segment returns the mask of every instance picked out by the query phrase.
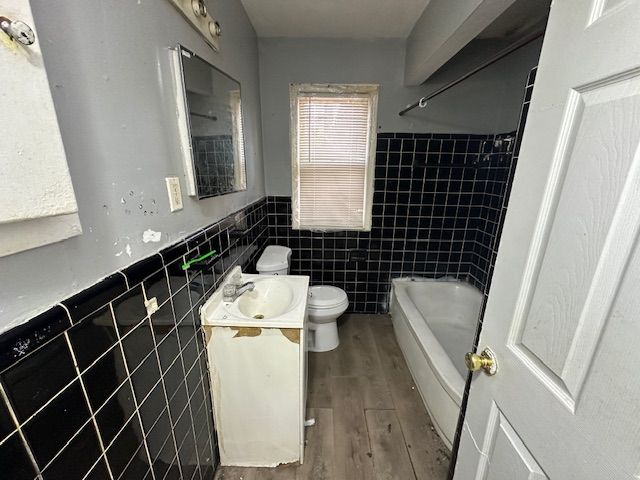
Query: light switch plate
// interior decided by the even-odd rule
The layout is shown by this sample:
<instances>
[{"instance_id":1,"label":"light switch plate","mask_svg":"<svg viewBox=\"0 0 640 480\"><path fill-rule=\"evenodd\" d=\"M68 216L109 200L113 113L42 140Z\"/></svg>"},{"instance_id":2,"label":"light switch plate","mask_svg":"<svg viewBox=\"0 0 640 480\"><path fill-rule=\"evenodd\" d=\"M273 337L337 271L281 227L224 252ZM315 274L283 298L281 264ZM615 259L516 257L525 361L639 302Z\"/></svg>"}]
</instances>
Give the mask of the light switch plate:
<instances>
[{"instance_id":1,"label":"light switch plate","mask_svg":"<svg viewBox=\"0 0 640 480\"><path fill-rule=\"evenodd\" d=\"M183 204L181 191L179 179L178 177L167 177L165 178L169 200L170 207L171 213L183 209Z\"/></svg>"}]
</instances>

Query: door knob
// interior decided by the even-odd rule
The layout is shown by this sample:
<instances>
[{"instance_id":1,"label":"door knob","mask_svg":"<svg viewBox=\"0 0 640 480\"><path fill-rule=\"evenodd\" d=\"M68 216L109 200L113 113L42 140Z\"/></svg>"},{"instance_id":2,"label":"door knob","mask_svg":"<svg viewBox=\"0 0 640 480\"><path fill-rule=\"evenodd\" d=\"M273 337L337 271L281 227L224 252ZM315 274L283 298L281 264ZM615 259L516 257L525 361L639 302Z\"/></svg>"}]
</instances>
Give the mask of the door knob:
<instances>
[{"instance_id":1,"label":"door knob","mask_svg":"<svg viewBox=\"0 0 640 480\"><path fill-rule=\"evenodd\" d=\"M487 375L494 375L497 371L498 367L496 357L493 351L487 347L479 354L472 352L467 353L465 356L465 363L468 369L473 372L478 371L482 369Z\"/></svg>"}]
</instances>

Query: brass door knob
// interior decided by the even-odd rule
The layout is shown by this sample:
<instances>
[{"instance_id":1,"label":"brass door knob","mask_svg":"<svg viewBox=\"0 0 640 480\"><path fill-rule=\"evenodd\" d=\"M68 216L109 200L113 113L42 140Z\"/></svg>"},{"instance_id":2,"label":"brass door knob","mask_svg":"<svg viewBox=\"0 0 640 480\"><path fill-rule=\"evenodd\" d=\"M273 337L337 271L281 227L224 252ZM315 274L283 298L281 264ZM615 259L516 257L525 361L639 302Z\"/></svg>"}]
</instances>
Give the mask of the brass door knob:
<instances>
[{"instance_id":1,"label":"brass door knob","mask_svg":"<svg viewBox=\"0 0 640 480\"><path fill-rule=\"evenodd\" d=\"M497 361L494 352L489 348L485 348L479 355L471 351L465 355L465 363L468 369L473 372L483 370L488 375L494 375L497 371Z\"/></svg>"}]
</instances>

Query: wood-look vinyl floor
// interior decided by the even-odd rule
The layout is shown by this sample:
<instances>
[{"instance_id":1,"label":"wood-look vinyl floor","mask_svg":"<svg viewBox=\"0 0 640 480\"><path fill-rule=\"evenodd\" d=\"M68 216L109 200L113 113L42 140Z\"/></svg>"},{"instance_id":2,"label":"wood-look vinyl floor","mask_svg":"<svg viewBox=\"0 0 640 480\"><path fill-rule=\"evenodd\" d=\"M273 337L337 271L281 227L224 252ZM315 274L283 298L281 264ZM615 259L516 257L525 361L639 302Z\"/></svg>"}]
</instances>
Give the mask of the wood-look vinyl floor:
<instances>
[{"instance_id":1,"label":"wood-look vinyl floor","mask_svg":"<svg viewBox=\"0 0 640 480\"><path fill-rule=\"evenodd\" d=\"M434 429L396 341L389 315L375 315L351 314L344 317L339 326L340 346L332 352L320 353L309 353L308 416L316 419L315 425L306 429L306 444L304 465L288 465L275 468L220 467L216 473L216 480L446 480L450 454Z\"/></svg>"}]
</instances>

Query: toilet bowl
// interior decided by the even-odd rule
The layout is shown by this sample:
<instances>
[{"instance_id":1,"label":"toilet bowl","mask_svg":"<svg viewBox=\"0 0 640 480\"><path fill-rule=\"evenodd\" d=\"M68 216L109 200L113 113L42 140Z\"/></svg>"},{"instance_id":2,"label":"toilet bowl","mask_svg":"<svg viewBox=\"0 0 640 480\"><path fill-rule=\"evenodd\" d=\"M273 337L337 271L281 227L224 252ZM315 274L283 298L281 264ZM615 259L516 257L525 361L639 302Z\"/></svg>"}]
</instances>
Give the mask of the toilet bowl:
<instances>
[{"instance_id":1,"label":"toilet bowl","mask_svg":"<svg viewBox=\"0 0 640 480\"><path fill-rule=\"evenodd\" d=\"M337 318L345 312L349 304L346 293L340 288L326 285L310 286L308 302L308 350L314 352L325 352L335 349L339 344L337 325ZM287 247L275 245L268 245L258 260L256 267L259 273L265 275L289 275L292 250Z\"/></svg>"},{"instance_id":2,"label":"toilet bowl","mask_svg":"<svg viewBox=\"0 0 640 480\"><path fill-rule=\"evenodd\" d=\"M314 286L309 288L308 310L309 322L308 326L309 334L309 339L308 350L314 352L324 352L332 350L338 347L339 341L337 326L337 318L345 312L349 303L346 293L341 289L337 287L324 285Z\"/></svg>"}]
</instances>

